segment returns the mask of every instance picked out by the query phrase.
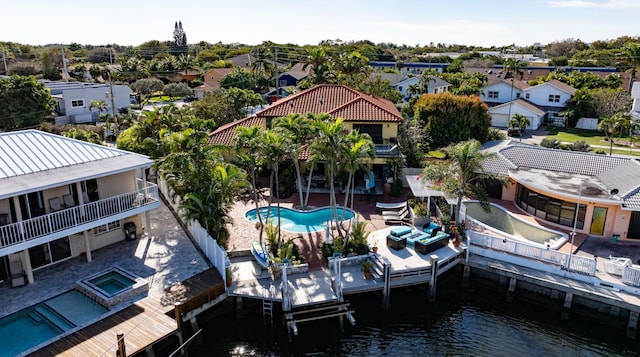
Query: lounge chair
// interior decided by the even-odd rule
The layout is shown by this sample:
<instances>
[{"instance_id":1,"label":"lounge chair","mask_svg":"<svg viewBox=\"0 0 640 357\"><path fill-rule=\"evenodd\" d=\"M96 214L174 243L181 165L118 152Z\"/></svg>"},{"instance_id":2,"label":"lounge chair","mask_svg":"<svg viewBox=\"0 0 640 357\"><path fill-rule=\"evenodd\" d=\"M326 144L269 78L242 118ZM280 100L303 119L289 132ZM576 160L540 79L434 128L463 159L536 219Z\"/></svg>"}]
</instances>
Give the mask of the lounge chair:
<instances>
[{"instance_id":1,"label":"lounge chair","mask_svg":"<svg viewBox=\"0 0 640 357\"><path fill-rule=\"evenodd\" d=\"M408 223L411 219L409 211L404 209L401 213L393 215L391 214L383 215L383 218L386 224L393 223Z\"/></svg>"},{"instance_id":2,"label":"lounge chair","mask_svg":"<svg viewBox=\"0 0 640 357\"><path fill-rule=\"evenodd\" d=\"M58 197L54 197L54 198L49 199L49 203L50 207L53 212L58 211L63 209L63 206L59 198Z\"/></svg>"},{"instance_id":3,"label":"lounge chair","mask_svg":"<svg viewBox=\"0 0 640 357\"><path fill-rule=\"evenodd\" d=\"M408 207L406 207L399 210L396 210L382 211L382 215L385 216L395 216L402 215L406 213L409 213Z\"/></svg>"},{"instance_id":4,"label":"lounge chair","mask_svg":"<svg viewBox=\"0 0 640 357\"><path fill-rule=\"evenodd\" d=\"M70 194L68 194L63 196L64 205L68 208L76 206L76 204L72 195Z\"/></svg>"},{"instance_id":5,"label":"lounge chair","mask_svg":"<svg viewBox=\"0 0 640 357\"><path fill-rule=\"evenodd\" d=\"M381 210L399 210L403 208L407 207L407 201L403 201L405 202L393 203L388 203L376 202L376 208L380 209Z\"/></svg>"}]
</instances>

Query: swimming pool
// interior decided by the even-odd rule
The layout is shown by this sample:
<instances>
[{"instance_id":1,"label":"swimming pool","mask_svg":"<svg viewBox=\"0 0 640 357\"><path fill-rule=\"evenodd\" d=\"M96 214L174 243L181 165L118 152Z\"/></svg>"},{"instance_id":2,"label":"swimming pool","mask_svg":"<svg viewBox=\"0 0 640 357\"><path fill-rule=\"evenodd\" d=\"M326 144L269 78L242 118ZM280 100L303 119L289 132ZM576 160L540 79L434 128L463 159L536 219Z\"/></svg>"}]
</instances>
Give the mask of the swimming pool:
<instances>
[{"instance_id":1,"label":"swimming pool","mask_svg":"<svg viewBox=\"0 0 640 357\"><path fill-rule=\"evenodd\" d=\"M62 294L7 316L0 320L0 356L14 356L37 346L67 331L95 320L109 310L87 297L77 290L71 290Z\"/></svg>"},{"instance_id":2,"label":"swimming pool","mask_svg":"<svg viewBox=\"0 0 640 357\"><path fill-rule=\"evenodd\" d=\"M485 211L479 201L469 201L464 203L466 211L467 220L472 220L476 223L488 229L510 238L534 244L539 245L545 248L558 249L568 240L568 235L564 233L529 223L513 215L504 208L494 203L490 203L490 212Z\"/></svg>"},{"instance_id":3,"label":"swimming pool","mask_svg":"<svg viewBox=\"0 0 640 357\"><path fill-rule=\"evenodd\" d=\"M324 207L306 211L304 211L287 208L280 208L281 229L294 233L310 233L325 230L327 221L331 220L333 211L331 207ZM252 222L258 222L256 208L245 212L245 218ZM270 219L273 219L273 224L277 225L278 221L277 217L278 213L277 207L272 206L270 212ZM355 212L349 209L346 209L344 218L345 222L355 217ZM260 210L263 220L266 218L268 207L261 207ZM338 215L341 219L343 212L343 208L337 208Z\"/></svg>"}]
</instances>

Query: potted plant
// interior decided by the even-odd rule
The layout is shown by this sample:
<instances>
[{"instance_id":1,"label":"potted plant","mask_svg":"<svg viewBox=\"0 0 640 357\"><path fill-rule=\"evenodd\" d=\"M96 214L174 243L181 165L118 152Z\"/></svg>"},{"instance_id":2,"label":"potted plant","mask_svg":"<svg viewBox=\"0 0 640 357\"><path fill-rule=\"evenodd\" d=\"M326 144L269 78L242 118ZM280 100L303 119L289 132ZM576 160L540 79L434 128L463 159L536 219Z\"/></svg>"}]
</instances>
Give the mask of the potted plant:
<instances>
[{"instance_id":1,"label":"potted plant","mask_svg":"<svg viewBox=\"0 0 640 357\"><path fill-rule=\"evenodd\" d=\"M413 225L417 227L421 227L428 224L430 221L430 217L429 219L428 214L427 203L420 201L415 203L412 209L414 216L413 221Z\"/></svg>"},{"instance_id":2,"label":"potted plant","mask_svg":"<svg viewBox=\"0 0 640 357\"><path fill-rule=\"evenodd\" d=\"M373 265L371 261L367 259L361 264L361 269L364 274L365 279L372 279L372 271Z\"/></svg>"},{"instance_id":3,"label":"potted plant","mask_svg":"<svg viewBox=\"0 0 640 357\"><path fill-rule=\"evenodd\" d=\"M372 248L372 252L375 253L377 253L378 249L377 243L377 239L375 240L374 240Z\"/></svg>"},{"instance_id":4,"label":"potted plant","mask_svg":"<svg viewBox=\"0 0 640 357\"><path fill-rule=\"evenodd\" d=\"M226 281L226 286L229 287L232 285L232 280L233 280L231 267L229 266L228 265L225 269Z\"/></svg>"}]
</instances>

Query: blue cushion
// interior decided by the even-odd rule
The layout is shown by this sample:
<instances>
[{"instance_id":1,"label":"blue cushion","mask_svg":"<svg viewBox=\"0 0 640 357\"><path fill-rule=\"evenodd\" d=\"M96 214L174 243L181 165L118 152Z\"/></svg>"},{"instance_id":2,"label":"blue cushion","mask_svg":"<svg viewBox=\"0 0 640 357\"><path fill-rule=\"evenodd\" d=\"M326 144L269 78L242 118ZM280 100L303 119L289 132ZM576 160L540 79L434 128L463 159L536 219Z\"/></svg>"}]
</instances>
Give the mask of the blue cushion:
<instances>
[{"instance_id":1,"label":"blue cushion","mask_svg":"<svg viewBox=\"0 0 640 357\"><path fill-rule=\"evenodd\" d=\"M390 231L391 235L396 236L398 237L411 232L412 230L412 228L405 226L403 227L401 227L395 228Z\"/></svg>"}]
</instances>

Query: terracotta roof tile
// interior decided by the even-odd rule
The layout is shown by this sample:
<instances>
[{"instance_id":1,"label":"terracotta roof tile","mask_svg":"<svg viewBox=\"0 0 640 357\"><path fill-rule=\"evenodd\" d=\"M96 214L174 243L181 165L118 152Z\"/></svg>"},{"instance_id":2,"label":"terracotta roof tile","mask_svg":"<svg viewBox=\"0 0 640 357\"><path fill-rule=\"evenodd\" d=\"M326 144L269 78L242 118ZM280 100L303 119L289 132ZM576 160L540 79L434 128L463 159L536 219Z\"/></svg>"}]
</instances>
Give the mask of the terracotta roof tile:
<instances>
[{"instance_id":1,"label":"terracotta roof tile","mask_svg":"<svg viewBox=\"0 0 640 357\"><path fill-rule=\"evenodd\" d=\"M226 145L230 146L233 145L233 139L236 133L236 128L240 126L251 127L257 125L266 128L265 122L263 118L259 118L255 116L251 116L243 119L232 122L222 126L217 129L209 134L208 144Z\"/></svg>"}]
</instances>

